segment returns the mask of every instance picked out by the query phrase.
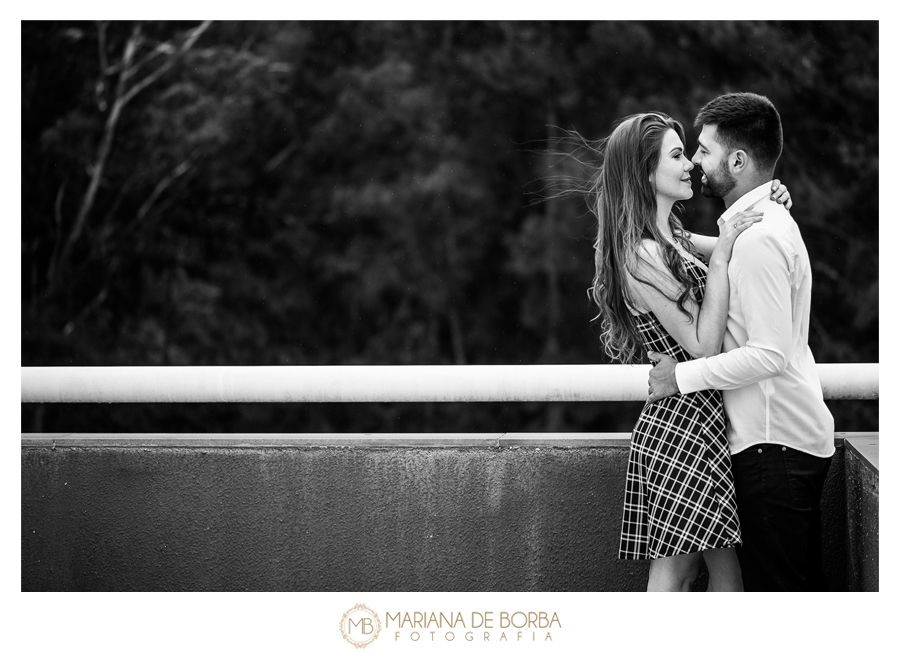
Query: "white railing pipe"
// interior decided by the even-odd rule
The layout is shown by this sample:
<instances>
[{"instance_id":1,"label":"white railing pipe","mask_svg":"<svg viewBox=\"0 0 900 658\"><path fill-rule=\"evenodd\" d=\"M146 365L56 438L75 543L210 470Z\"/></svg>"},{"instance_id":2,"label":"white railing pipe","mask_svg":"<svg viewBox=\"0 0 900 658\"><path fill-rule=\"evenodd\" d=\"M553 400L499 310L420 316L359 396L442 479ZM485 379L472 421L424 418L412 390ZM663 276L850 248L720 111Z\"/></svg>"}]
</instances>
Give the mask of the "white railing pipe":
<instances>
[{"instance_id":1,"label":"white railing pipe","mask_svg":"<svg viewBox=\"0 0 900 658\"><path fill-rule=\"evenodd\" d=\"M646 401L649 365L581 365L399 366L363 365L359 366L243 366L21 367L22 403L116 403L285 402L513 402L542 401ZM817 366L825 399L879 399L878 363L860 364L821 364Z\"/></svg>"}]
</instances>

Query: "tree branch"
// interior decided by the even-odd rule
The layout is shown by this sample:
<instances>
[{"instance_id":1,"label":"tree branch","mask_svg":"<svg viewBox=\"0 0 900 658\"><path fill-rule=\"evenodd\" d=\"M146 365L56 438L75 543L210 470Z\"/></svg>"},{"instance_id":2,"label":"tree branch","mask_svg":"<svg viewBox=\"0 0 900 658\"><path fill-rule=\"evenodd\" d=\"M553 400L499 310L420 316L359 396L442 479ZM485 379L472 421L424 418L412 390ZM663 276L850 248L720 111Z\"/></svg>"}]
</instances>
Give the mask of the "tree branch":
<instances>
[{"instance_id":1,"label":"tree branch","mask_svg":"<svg viewBox=\"0 0 900 658\"><path fill-rule=\"evenodd\" d=\"M140 29L137 24L125 44L122 59L123 68L119 75L113 105L104 127L104 132L94 164L91 168L91 175L90 180L71 231L63 246L59 259L55 264L51 263L50 278L49 285L53 285L56 274L65 268L72 249L82 233L88 216L93 206L96 194L100 184L112 144L116 126L118 122L124 104L122 100L124 92L126 73L135 53L140 37Z\"/></svg>"},{"instance_id":2,"label":"tree branch","mask_svg":"<svg viewBox=\"0 0 900 658\"><path fill-rule=\"evenodd\" d=\"M105 97L106 87L106 83L105 79L107 74L108 64L106 52L106 22L101 21L97 21L98 40L98 54L100 75L95 88L95 95L98 107L101 111L105 111L107 105Z\"/></svg>"},{"instance_id":3,"label":"tree branch","mask_svg":"<svg viewBox=\"0 0 900 658\"><path fill-rule=\"evenodd\" d=\"M149 74L142 80L133 86L125 95L122 100L123 106L129 102L132 98L148 86L152 84L171 68L180 56L190 49L197 40L208 28L212 21L205 21L187 35L189 36L176 52L163 64L153 72ZM160 45L157 50L164 46ZM133 70L129 75L133 75Z\"/></svg>"},{"instance_id":4,"label":"tree branch","mask_svg":"<svg viewBox=\"0 0 900 658\"><path fill-rule=\"evenodd\" d=\"M126 91L126 81L135 75L134 58L142 39L139 23L134 26L131 36L126 40L113 104L104 128L104 132L95 161L92 167L90 180L71 231L64 244L58 260L50 264L48 285L52 286L58 273L64 269L72 250L82 233L94 204L112 146L117 125L124 107L141 91L157 80L174 65L177 58L187 51L208 28L212 21L205 21L200 25L187 33L187 37L177 51L169 60Z\"/></svg>"},{"instance_id":5,"label":"tree branch","mask_svg":"<svg viewBox=\"0 0 900 658\"><path fill-rule=\"evenodd\" d=\"M139 222L144 219L153 205L159 197L174 180L187 172L190 167L190 161L185 161L179 165L168 175L161 180L156 186L146 201L142 205L137 212L136 221Z\"/></svg>"}]
</instances>

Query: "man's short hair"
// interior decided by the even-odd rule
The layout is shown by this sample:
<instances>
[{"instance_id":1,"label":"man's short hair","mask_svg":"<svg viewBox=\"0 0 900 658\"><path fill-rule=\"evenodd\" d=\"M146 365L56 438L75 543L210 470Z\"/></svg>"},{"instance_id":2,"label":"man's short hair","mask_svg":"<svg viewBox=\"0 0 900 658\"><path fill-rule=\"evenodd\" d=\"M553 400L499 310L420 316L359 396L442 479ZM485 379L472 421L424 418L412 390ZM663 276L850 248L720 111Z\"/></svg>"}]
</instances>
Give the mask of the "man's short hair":
<instances>
[{"instance_id":1,"label":"man's short hair","mask_svg":"<svg viewBox=\"0 0 900 658\"><path fill-rule=\"evenodd\" d=\"M759 168L766 170L774 170L775 165L782 152L783 136L780 117L773 103L765 96L747 92L740 92L721 95L704 105L695 118L694 127L699 128L707 124L716 125L716 140L730 151L741 149L747 152L758 164Z\"/></svg>"}]
</instances>

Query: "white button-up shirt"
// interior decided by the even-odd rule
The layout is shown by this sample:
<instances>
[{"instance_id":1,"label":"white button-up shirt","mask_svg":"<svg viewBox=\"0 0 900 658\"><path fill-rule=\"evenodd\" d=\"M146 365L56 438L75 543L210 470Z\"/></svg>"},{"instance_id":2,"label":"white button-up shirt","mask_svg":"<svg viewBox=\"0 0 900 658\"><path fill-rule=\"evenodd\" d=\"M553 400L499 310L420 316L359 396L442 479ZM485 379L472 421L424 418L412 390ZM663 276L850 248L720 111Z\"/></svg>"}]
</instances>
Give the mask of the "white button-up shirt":
<instances>
[{"instance_id":1,"label":"white button-up shirt","mask_svg":"<svg viewBox=\"0 0 900 658\"><path fill-rule=\"evenodd\" d=\"M834 453L834 420L825 403L813 356L808 345L808 336L812 281L810 261L797 224L783 206L769 199L771 186L769 182L750 191L735 202L722 216L726 221L751 206L765 214L763 219L736 238L728 271L730 294L723 353L678 364L674 370L679 389L683 394L705 389L722 389L728 422L727 433L731 453L735 454L753 445L767 443L785 445L816 456L827 457Z\"/></svg>"}]
</instances>

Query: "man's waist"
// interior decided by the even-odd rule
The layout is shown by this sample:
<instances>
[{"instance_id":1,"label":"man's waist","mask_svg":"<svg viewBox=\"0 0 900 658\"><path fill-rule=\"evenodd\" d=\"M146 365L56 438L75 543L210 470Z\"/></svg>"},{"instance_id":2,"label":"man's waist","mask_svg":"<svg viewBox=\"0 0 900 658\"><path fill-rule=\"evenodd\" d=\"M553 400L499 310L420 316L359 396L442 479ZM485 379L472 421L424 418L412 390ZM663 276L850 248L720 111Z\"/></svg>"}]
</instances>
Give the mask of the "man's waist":
<instances>
[{"instance_id":1,"label":"man's waist","mask_svg":"<svg viewBox=\"0 0 900 658\"><path fill-rule=\"evenodd\" d=\"M779 428L774 428L767 434L763 432L756 433L744 431L729 424L727 430L727 437L730 454L734 455L748 450L752 450L774 445L787 447L819 457L830 457L834 452L834 435L833 426L822 428L807 428L805 433L799 434L795 431L783 431Z\"/></svg>"}]
</instances>

